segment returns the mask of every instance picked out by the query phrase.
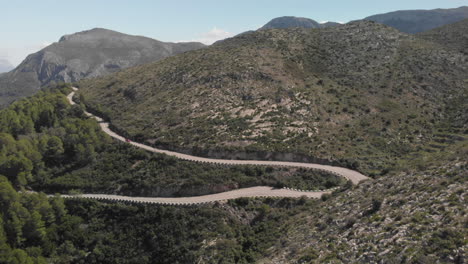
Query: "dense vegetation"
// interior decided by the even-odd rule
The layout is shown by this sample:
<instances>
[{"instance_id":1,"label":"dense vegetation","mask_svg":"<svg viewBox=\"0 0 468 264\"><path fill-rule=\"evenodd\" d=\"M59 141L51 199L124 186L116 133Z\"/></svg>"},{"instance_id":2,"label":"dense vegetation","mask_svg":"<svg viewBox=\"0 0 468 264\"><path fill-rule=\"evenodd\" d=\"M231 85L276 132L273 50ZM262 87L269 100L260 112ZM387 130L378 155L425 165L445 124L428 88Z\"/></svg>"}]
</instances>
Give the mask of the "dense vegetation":
<instances>
[{"instance_id":1,"label":"dense vegetation","mask_svg":"<svg viewBox=\"0 0 468 264\"><path fill-rule=\"evenodd\" d=\"M243 199L225 204L217 204L206 207L178 207L147 205L131 205L119 203L104 203L86 200L63 200L57 197L48 198L43 194L16 192L5 176L0 176L0 263L168 263L195 263L199 260L221 263L250 263L266 253L266 249L273 244L280 232L281 222L291 212L298 212L306 205L305 200L267 200L266 204L259 201Z\"/></svg>"},{"instance_id":2,"label":"dense vegetation","mask_svg":"<svg viewBox=\"0 0 468 264\"><path fill-rule=\"evenodd\" d=\"M304 190L317 189L328 189L342 184L346 181L341 177L324 172L292 168L282 168L251 166L224 166L194 163L159 154L150 153L119 143L115 143L97 156L94 162L88 166L65 174L42 184L40 188L52 193L60 191L78 191L88 193L115 193L136 196L193 196L225 191L233 189L256 186L294 187Z\"/></svg>"},{"instance_id":3,"label":"dense vegetation","mask_svg":"<svg viewBox=\"0 0 468 264\"><path fill-rule=\"evenodd\" d=\"M44 194L22 193L16 192L6 177L0 175L0 263L48 263L45 259L51 257L55 258L68 257L67 246L69 239L76 239L80 232L78 225L81 220L74 216L69 215L62 200L58 198L48 199Z\"/></svg>"},{"instance_id":4,"label":"dense vegetation","mask_svg":"<svg viewBox=\"0 0 468 264\"><path fill-rule=\"evenodd\" d=\"M466 132L466 97L468 93L466 79L467 59L465 55L376 23L361 21L326 29L274 29L248 33L227 40L203 50L189 52L155 63L129 69L107 77L80 82L80 98L91 109L110 119L113 126L133 139L170 148L201 149L230 151L299 153L320 159L339 161L343 166L356 165L367 175L381 175L391 169L399 158L423 150L430 152L445 148L444 141L453 135Z\"/></svg>"},{"instance_id":5,"label":"dense vegetation","mask_svg":"<svg viewBox=\"0 0 468 264\"><path fill-rule=\"evenodd\" d=\"M281 221L288 218L290 214L296 214L305 209L312 201L289 199L269 199L263 202L260 200L240 199L224 204L216 204L204 207L178 207L146 205L105 204L93 201L67 201L67 208L86 220L86 236L84 246L93 250L84 259L89 263L251 263L265 255L268 248L272 246L281 232L283 226Z\"/></svg>"},{"instance_id":6,"label":"dense vegetation","mask_svg":"<svg viewBox=\"0 0 468 264\"><path fill-rule=\"evenodd\" d=\"M302 199L242 199L200 207L182 207L105 203L89 200L68 200L64 202L58 198L47 199L43 194L17 193L5 177L0 177L0 197L2 218L0 228L0 262L5 263L247 263L257 262L268 263L358 263L375 261L405 263L462 263L468 230L465 225L467 212L463 202L468 196L466 185L467 163L459 158L468 155L466 141L451 146L448 153L432 153L406 165L407 171L365 183L350 189L342 189L318 201Z\"/></svg>"},{"instance_id":7,"label":"dense vegetation","mask_svg":"<svg viewBox=\"0 0 468 264\"><path fill-rule=\"evenodd\" d=\"M47 91L42 91L35 96L15 103L6 109L0 111L0 175L4 175L17 187L29 186L36 190L61 193L70 191L116 193L120 194L158 196L197 195L223 191L241 187L248 187L257 185L284 186L306 189L321 189L333 187L343 183L343 179L326 173L306 170L248 166L228 167L199 164L179 160L159 154L149 153L124 144L116 142L102 132L95 121L84 116L82 109L78 105L70 106L63 95L71 90L66 84Z\"/></svg>"},{"instance_id":8,"label":"dense vegetation","mask_svg":"<svg viewBox=\"0 0 468 264\"><path fill-rule=\"evenodd\" d=\"M247 263L265 253L265 241L272 245L274 231L279 228L278 215L264 216L269 207L258 202L248 210L250 216L261 215L259 219L272 219L258 224L239 220L220 204L206 208L181 208L138 205L108 204L90 201L68 201L64 203L59 197L49 198L43 194L25 191L29 189L59 192L72 191L91 191L144 195L172 195L183 194L185 189L197 194L260 184L283 185L306 188L327 188L343 183L343 179L335 176L304 170L246 166L228 167L195 164L140 150L123 143L117 143L103 133L95 121L84 116L80 105L70 106L65 97L71 90L68 85L60 85L40 92L33 97L19 101L0 112L0 263L129 263L134 260L140 263L191 263L210 247L203 247L203 241L218 237L230 245L239 244L234 248L220 248L231 253L226 256L218 255L219 249L213 250L214 258L222 258L229 262L236 261ZM289 207L299 202L284 200ZM241 200L239 204L250 204L249 200ZM264 232L266 225L272 233ZM218 184L226 189L215 189Z\"/></svg>"},{"instance_id":9,"label":"dense vegetation","mask_svg":"<svg viewBox=\"0 0 468 264\"><path fill-rule=\"evenodd\" d=\"M130 135L153 142L163 141L187 144L193 139L203 142L208 136L213 136L207 144L227 143L226 147L237 149L250 141L242 137L246 127L268 123L271 129L246 148L291 151L313 154L327 153L335 159L351 157L348 164L359 161L363 170L375 172L375 179L354 187L348 184L319 200L297 199L241 199L202 206L182 207L62 199L28 191L28 188L53 192L98 192L146 195L174 195L217 191L256 184L287 185L305 188L329 187L341 183L338 178L301 170L287 170L264 167L227 167L196 164L142 151L112 140L102 132L95 121L84 116L80 105L69 106L64 95L70 92L70 86L64 85L40 92L36 96L17 102L0 112L0 263L327 263L462 263L466 257L468 231L466 201L467 197L468 145L464 133L467 129L465 55L445 50L379 26L367 35L362 32L369 24L363 22L327 31L267 31L234 39L212 48L216 53L194 52L153 65L160 73L162 84L194 82L197 92L206 93L202 86L208 83L217 89L212 96L193 109L221 101L218 93L241 98L243 108L208 119L203 116L192 116L194 124L183 128L180 122L192 113L171 109L150 114L169 114L169 118L175 118L162 138L155 139L150 129L137 130L144 116L116 118L105 101L99 107L92 91L85 91L80 99L104 114ZM336 36L337 30L353 40L357 50L368 48L370 69L360 72L355 50L344 56L326 48L313 51L346 65L346 75L339 77L344 70L327 68L327 59L296 57L295 50L302 47L310 52L317 47L315 40L328 42L327 37ZM188 76L173 73L186 58L207 60L225 52L239 57L239 63L233 71L242 73L217 80L211 74L195 81ZM140 101L153 91L142 89L152 86L153 71L140 71L152 78L137 78L141 84L122 77L130 76L132 70L93 83L99 89L110 80L123 82L109 85L109 94L120 100ZM244 61L258 53L246 47L252 42L259 44L272 39L273 47L266 45L264 57L278 59L287 56L285 76L273 76L276 82L249 70ZM359 46L359 37L373 39L380 35L398 42L399 57L391 61L393 66L387 71L374 64L396 50L381 48L381 54L373 53L373 46ZM216 86L251 76L277 84L273 97L264 86L244 86L244 90L223 90ZM256 108L258 99L267 101L277 97L275 109L258 116L256 112L243 111ZM303 123L291 124L289 118L304 115ZM297 32L310 34L316 38L298 40ZM264 64L272 75L280 63ZM172 103L192 98L187 93L183 98L172 97ZM290 79L283 77L306 73L311 75ZM379 41L373 44L392 46L392 42ZM220 126L230 133L215 134ZM311 106L306 112L301 111L302 104ZM302 139L294 133L310 133ZM452 62L451 73L445 69ZM219 113L228 110L214 107ZM322 145L314 145L323 137ZM294 84L302 78L304 83ZM183 89L177 85L169 88Z\"/></svg>"},{"instance_id":10,"label":"dense vegetation","mask_svg":"<svg viewBox=\"0 0 468 264\"><path fill-rule=\"evenodd\" d=\"M105 144L110 142L109 138L102 134L98 125L92 120L85 118L83 113L78 106L70 106L63 94L71 89L65 85L49 91L41 91L35 96L25 100L18 101L0 112L0 174L5 176L17 187L24 186L28 184L40 184L66 172L86 165L96 157L98 151L102 151Z\"/></svg>"}]
</instances>

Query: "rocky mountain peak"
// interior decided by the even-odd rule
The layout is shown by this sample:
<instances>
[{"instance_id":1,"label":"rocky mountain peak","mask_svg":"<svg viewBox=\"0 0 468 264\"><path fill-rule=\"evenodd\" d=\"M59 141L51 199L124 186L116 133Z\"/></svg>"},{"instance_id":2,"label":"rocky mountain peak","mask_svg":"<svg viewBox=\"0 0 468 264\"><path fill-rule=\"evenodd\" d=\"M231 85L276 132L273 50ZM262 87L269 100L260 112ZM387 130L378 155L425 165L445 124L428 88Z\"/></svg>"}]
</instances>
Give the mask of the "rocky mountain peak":
<instances>
[{"instance_id":1,"label":"rocky mountain peak","mask_svg":"<svg viewBox=\"0 0 468 264\"><path fill-rule=\"evenodd\" d=\"M304 28L319 28L321 24L311 19L302 17L286 16L282 16L284 17L280 17L272 19L271 21L264 25L261 29L282 28L291 28L295 27Z\"/></svg>"},{"instance_id":2,"label":"rocky mountain peak","mask_svg":"<svg viewBox=\"0 0 468 264\"><path fill-rule=\"evenodd\" d=\"M29 56L13 71L0 77L0 95L5 94L0 100L0 105L10 102L16 98L33 94L42 86L58 81L73 82L86 78L101 76L116 72L122 69L156 61L180 53L204 47L202 43L175 43L163 42L146 37L129 35L102 28L95 28L90 30L62 36L59 41Z\"/></svg>"}]
</instances>

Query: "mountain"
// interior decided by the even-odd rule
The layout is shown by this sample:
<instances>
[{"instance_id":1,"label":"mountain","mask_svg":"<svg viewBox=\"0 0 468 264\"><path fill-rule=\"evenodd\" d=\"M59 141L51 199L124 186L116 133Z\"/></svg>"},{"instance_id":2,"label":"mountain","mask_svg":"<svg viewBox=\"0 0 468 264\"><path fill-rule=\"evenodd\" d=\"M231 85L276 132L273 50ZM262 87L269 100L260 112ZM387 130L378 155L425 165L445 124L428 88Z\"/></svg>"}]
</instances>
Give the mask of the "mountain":
<instances>
[{"instance_id":1,"label":"mountain","mask_svg":"<svg viewBox=\"0 0 468 264\"><path fill-rule=\"evenodd\" d=\"M463 199L468 195L467 183L467 174L468 163L465 158L468 153L468 143L452 145L448 151L417 158L411 162L419 167L405 165L404 171L361 184L344 192L337 192L325 201L302 211L284 222L282 231L274 246L270 247L268 256L260 263L446 263L466 263L466 237L468 233L466 226L466 204Z\"/></svg>"},{"instance_id":2,"label":"mountain","mask_svg":"<svg viewBox=\"0 0 468 264\"><path fill-rule=\"evenodd\" d=\"M398 11L366 17L365 20L375 21L395 28L403 32L410 33L418 33L433 29L444 25L453 23L468 18L468 6L464 6L459 8L449 9L419 10L410 10Z\"/></svg>"},{"instance_id":3,"label":"mountain","mask_svg":"<svg viewBox=\"0 0 468 264\"><path fill-rule=\"evenodd\" d=\"M432 30L421 33L417 35L420 38L435 42L441 44L441 45L461 52L468 56L468 18L459 22L443 26Z\"/></svg>"},{"instance_id":4,"label":"mountain","mask_svg":"<svg viewBox=\"0 0 468 264\"><path fill-rule=\"evenodd\" d=\"M407 35L387 26L368 21L360 21L332 28L312 29L274 29L251 32L208 47L97 78L79 81L78 104L70 105L66 97L72 90L71 85L61 84L14 103L0 112L0 263L331 263L465 263L468 233L466 215L468 154L467 55L438 40L440 35L424 39L419 35ZM360 170L373 177L355 186L346 183L319 199L261 198L246 198L189 206L123 202L75 198L65 199L34 191L47 190L51 193L107 193L124 192L137 196L179 192L177 186L190 191L220 183L236 188L245 184L264 184L300 188L312 184L330 184L328 176L317 182L313 171L291 170L284 167L235 167L196 163L149 152L112 139L103 132L96 120L84 115L84 106L110 120L112 128L136 140L196 151L218 147L206 155L219 155L223 151L262 151L267 154L282 152L299 153L324 160L329 158ZM455 31L464 28L453 23L448 39L456 36ZM295 158L287 153L281 158Z\"/></svg>"},{"instance_id":5,"label":"mountain","mask_svg":"<svg viewBox=\"0 0 468 264\"><path fill-rule=\"evenodd\" d=\"M18 98L30 95L37 91L40 87L53 82L74 82L84 78L90 78L113 73L125 68L156 61L169 56L204 47L202 43L168 43L144 37L128 35L100 28L90 30L64 36L57 42L36 53L29 55L17 68L5 75L0 77L0 105L5 105Z\"/></svg>"},{"instance_id":6,"label":"mountain","mask_svg":"<svg viewBox=\"0 0 468 264\"><path fill-rule=\"evenodd\" d=\"M259 154L249 158L259 158L261 153L284 153L283 159L294 159L294 153L320 160L340 162L343 166L356 167L368 175L384 174L396 164L398 159L419 151L433 152L444 148L445 137L455 131L466 131L468 120L464 113L467 89L466 76L467 59L462 53L447 50L438 45L398 31L390 27L369 21L359 21L336 27L317 29L294 28L262 30L241 35L201 50L193 51L158 62L129 69L106 77L79 82L81 100L92 110L110 119L114 129L134 139L162 147L211 156L231 156L227 152Z\"/></svg>"},{"instance_id":7,"label":"mountain","mask_svg":"<svg viewBox=\"0 0 468 264\"><path fill-rule=\"evenodd\" d=\"M296 27L303 28L319 28L320 24L317 22L311 19L301 17L286 16L282 17L275 18L270 21L261 28L260 29L284 28L292 28Z\"/></svg>"},{"instance_id":8,"label":"mountain","mask_svg":"<svg viewBox=\"0 0 468 264\"><path fill-rule=\"evenodd\" d=\"M0 73L8 72L9 71L13 69L14 67L8 60L0 58Z\"/></svg>"},{"instance_id":9,"label":"mountain","mask_svg":"<svg viewBox=\"0 0 468 264\"><path fill-rule=\"evenodd\" d=\"M340 25L340 24L335 22L331 22L319 23L313 20L308 18L289 16L284 16L282 17L274 18L262 27L261 26L260 30L270 29L277 28L275 29L290 28L317 28L330 27Z\"/></svg>"},{"instance_id":10,"label":"mountain","mask_svg":"<svg viewBox=\"0 0 468 264\"><path fill-rule=\"evenodd\" d=\"M324 28L338 26L342 24L334 22L329 22L319 23L313 20L308 18L288 16L281 17L275 18L270 21L262 27L256 30L278 29L295 28ZM256 31L250 30L238 34L233 37L238 37L242 35L252 33ZM219 44L230 38L219 40L213 44Z\"/></svg>"},{"instance_id":11,"label":"mountain","mask_svg":"<svg viewBox=\"0 0 468 264\"><path fill-rule=\"evenodd\" d=\"M321 28L332 27L338 26L343 24L340 23L334 22L333 22L324 22L320 24Z\"/></svg>"}]
</instances>

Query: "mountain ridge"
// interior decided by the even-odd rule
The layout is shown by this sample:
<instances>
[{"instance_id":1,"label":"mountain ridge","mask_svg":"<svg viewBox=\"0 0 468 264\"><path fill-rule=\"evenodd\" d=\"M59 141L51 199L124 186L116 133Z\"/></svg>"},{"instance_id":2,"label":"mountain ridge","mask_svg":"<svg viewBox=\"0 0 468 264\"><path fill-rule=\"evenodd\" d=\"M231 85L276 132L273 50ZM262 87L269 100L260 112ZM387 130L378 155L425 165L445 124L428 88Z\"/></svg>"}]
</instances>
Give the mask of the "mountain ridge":
<instances>
[{"instance_id":1,"label":"mountain ridge","mask_svg":"<svg viewBox=\"0 0 468 264\"><path fill-rule=\"evenodd\" d=\"M462 6L458 8L425 10L400 10L382 14L378 14L366 17L364 20L369 20L385 24L393 27L403 32L412 34L430 30L444 25L453 23L468 18L468 6Z\"/></svg>"},{"instance_id":2,"label":"mountain ridge","mask_svg":"<svg viewBox=\"0 0 468 264\"><path fill-rule=\"evenodd\" d=\"M320 23L312 19L303 17L287 16L283 16L281 17L273 18L258 30L272 29L274 28L279 29L299 27L300 28L320 28L336 26L341 24L334 22L328 22Z\"/></svg>"},{"instance_id":3,"label":"mountain ridge","mask_svg":"<svg viewBox=\"0 0 468 264\"><path fill-rule=\"evenodd\" d=\"M424 32L417 34L418 37L426 40L438 43L443 46L455 50L457 50L465 54L468 54L468 19L467 19L451 24L447 25Z\"/></svg>"},{"instance_id":4,"label":"mountain ridge","mask_svg":"<svg viewBox=\"0 0 468 264\"><path fill-rule=\"evenodd\" d=\"M159 60L169 56L204 47L203 44L194 42L180 43L161 42L150 38L125 34L119 32L101 28L93 29L62 36L60 40L39 51L28 56L20 65L10 72L0 76L0 105L5 105L18 98L33 94L41 87L53 82L74 82L84 78L91 78L115 72L122 69Z\"/></svg>"},{"instance_id":5,"label":"mountain ridge","mask_svg":"<svg viewBox=\"0 0 468 264\"><path fill-rule=\"evenodd\" d=\"M398 157L423 147L435 137L428 123L438 123L452 115L459 120L455 122L463 131L464 123L459 101L451 112L441 112L448 94L458 90L454 99L461 95L466 86L464 82L466 63L462 54L447 51L434 44L400 32L393 28L373 22L361 21L337 27L320 29L273 29L254 32L229 39L201 51L194 51L159 62L133 68L108 77L79 83L81 96L86 105L110 119L114 128L132 138L161 146L177 146L188 149L212 149L297 153L328 160L348 160L349 164L360 163L365 174L380 173L393 162L390 156ZM414 131L419 131L421 137L414 139Z\"/></svg>"}]
</instances>

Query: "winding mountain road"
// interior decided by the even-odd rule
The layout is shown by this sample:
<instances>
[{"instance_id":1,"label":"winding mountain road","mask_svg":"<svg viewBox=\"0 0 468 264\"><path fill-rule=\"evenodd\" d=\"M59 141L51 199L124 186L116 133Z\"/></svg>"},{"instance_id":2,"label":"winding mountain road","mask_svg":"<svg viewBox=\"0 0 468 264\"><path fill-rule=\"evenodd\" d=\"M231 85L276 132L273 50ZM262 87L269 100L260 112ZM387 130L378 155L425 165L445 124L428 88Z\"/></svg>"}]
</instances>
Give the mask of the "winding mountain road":
<instances>
[{"instance_id":1,"label":"winding mountain road","mask_svg":"<svg viewBox=\"0 0 468 264\"><path fill-rule=\"evenodd\" d=\"M330 190L326 191L304 191L288 189L275 189L271 187L260 186L258 187L244 188L236 190L215 194L192 197L173 197L169 198L151 197L134 197L114 195L98 194L66 195L61 196L65 198L84 198L113 200L148 203L171 204L195 204L219 201L244 197L298 197L305 196L311 198L319 198L326 193L330 193ZM324 171L349 179L353 184L357 184L362 181L370 178L356 171L349 169L335 166L307 163L295 162L273 161L249 160L238 160L216 159L200 157L185 154L156 148L136 142L128 142L125 138L110 130L109 123L103 121L103 119L88 112L84 111L87 116L95 118L99 123L101 128L105 133L114 138L121 141L152 152L165 154L171 156L184 160L204 163L228 165L247 165L274 166L297 167ZM77 88L73 87L73 91L66 97L72 106L76 103L72 100Z\"/></svg>"},{"instance_id":2,"label":"winding mountain road","mask_svg":"<svg viewBox=\"0 0 468 264\"><path fill-rule=\"evenodd\" d=\"M64 198L84 198L101 200L122 201L137 203L148 203L174 205L186 205L201 204L240 198L245 197L283 197L298 198L304 196L310 198L320 198L323 194L330 193L330 191L316 191L310 192L287 189L275 189L271 187L263 186L259 186L257 187L243 188L235 190L214 194L190 197L138 197L114 195L102 194L92 194L70 195L60 195Z\"/></svg>"}]
</instances>

